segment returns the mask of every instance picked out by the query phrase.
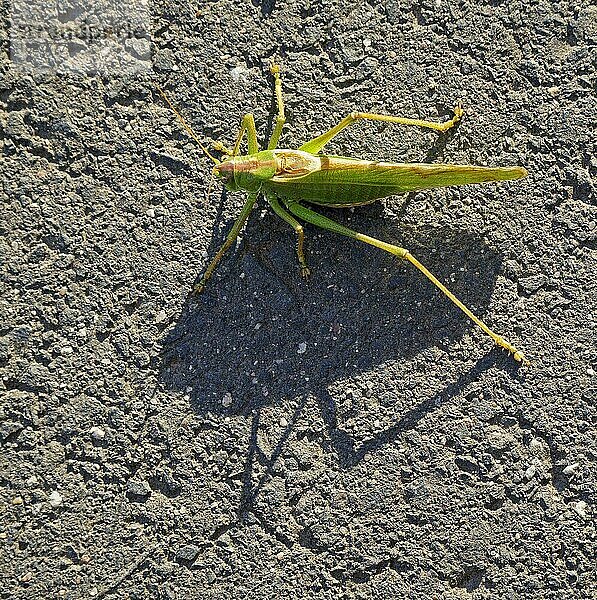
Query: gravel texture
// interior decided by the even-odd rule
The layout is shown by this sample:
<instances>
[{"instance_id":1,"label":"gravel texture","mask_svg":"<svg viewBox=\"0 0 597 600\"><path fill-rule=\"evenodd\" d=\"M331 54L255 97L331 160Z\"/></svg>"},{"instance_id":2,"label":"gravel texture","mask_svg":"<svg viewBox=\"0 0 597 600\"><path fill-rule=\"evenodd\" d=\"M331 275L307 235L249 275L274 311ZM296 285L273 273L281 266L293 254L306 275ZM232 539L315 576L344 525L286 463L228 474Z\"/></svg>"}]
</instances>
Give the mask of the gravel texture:
<instances>
[{"instance_id":1,"label":"gravel texture","mask_svg":"<svg viewBox=\"0 0 597 600\"><path fill-rule=\"evenodd\" d=\"M590 599L595 593L596 206L596 8L589 0L504 2L271 0L191 2L152 3L152 74L21 73L8 59L8 3L3 3L0 85L4 147L2 160L0 386L1 489L0 598L181 598L485 598ZM498 331L518 345L534 363L520 370L415 271L370 247L307 226L306 244L313 275L307 284L298 277L293 230L259 204L238 244L199 300L187 296L241 208L242 194L222 194L218 183L206 204L211 166L157 95L153 82L162 84L201 137L233 143L243 112L254 112L262 141L271 129L274 109L268 59L281 58L288 121L281 144L295 148L355 109L434 119L446 119L459 98L468 112L460 128L446 136L387 124L357 124L333 141L329 151L366 158L525 166L531 175L523 181L418 193L352 211L326 211L346 224L407 247Z\"/></svg>"}]
</instances>

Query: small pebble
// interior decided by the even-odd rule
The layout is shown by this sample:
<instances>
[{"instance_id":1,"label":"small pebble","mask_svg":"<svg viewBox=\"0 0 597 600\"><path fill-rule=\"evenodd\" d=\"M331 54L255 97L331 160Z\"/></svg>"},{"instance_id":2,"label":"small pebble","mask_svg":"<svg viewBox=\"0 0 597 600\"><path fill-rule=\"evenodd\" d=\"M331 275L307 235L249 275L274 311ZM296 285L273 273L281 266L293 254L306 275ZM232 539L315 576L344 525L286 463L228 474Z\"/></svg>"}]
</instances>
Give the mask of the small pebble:
<instances>
[{"instance_id":1,"label":"small pebble","mask_svg":"<svg viewBox=\"0 0 597 600\"><path fill-rule=\"evenodd\" d=\"M573 510L582 518L585 519L587 515L586 513L587 503L584 501L579 501L572 505Z\"/></svg>"},{"instance_id":2,"label":"small pebble","mask_svg":"<svg viewBox=\"0 0 597 600\"><path fill-rule=\"evenodd\" d=\"M175 556L177 560L187 562L194 562L200 552L200 548L192 544L187 545L183 546L178 549Z\"/></svg>"},{"instance_id":3,"label":"small pebble","mask_svg":"<svg viewBox=\"0 0 597 600\"><path fill-rule=\"evenodd\" d=\"M155 217L155 210L152 208L148 208L146 212L146 215L151 218Z\"/></svg>"},{"instance_id":4,"label":"small pebble","mask_svg":"<svg viewBox=\"0 0 597 600\"><path fill-rule=\"evenodd\" d=\"M163 310L161 310L156 314L155 321L157 323L161 323L167 320L167 313Z\"/></svg>"},{"instance_id":5,"label":"small pebble","mask_svg":"<svg viewBox=\"0 0 597 600\"><path fill-rule=\"evenodd\" d=\"M233 80L237 83L241 80L247 79L250 74L249 70L242 66L238 65L232 69L230 73Z\"/></svg>"},{"instance_id":6,"label":"small pebble","mask_svg":"<svg viewBox=\"0 0 597 600\"><path fill-rule=\"evenodd\" d=\"M536 468L534 465L530 465L525 472L525 479L528 481L532 479L535 476L536 472Z\"/></svg>"},{"instance_id":7,"label":"small pebble","mask_svg":"<svg viewBox=\"0 0 597 600\"><path fill-rule=\"evenodd\" d=\"M12 505L22 505L23 503L23 498L19 496L13 498L11 502Z\"/></svg>"},{"instance_id":8,"label":"small pebble","mask_svg":"<svg viewBox=\"0 0 597 600\"><path fill-rule=\"evenodd\" d=\"M572 475L576 473L579 466L579 463L574 463L572 464L567 466L563 469L563 473L566 475Z\"/></svg>"},{"instance_id":9,"label":"small pebble","mask_svg":"<svg viewBox=\"0 0 597 600\"><path fill-rule=\"evenodd\" d=\"M298 354L303 354L306 352L307 344L306 342L301 342L299 345L298 350Z\"/></svg>"},{"instance_id":10,"label":"small pebble","mask_svg":"<svg viewBox=\"0 0 597 600\"><path fill-rule=\"evenodd\" d=\"M223 396L222 401L222 405L226 408L231 406L233 400L232 397L231 393L227 393Z\"/></svg>"},{"instance_id":11,"label":"small pebble","mask_svg":"<svg viewBox=\"0 0 597 600\"><path fill-rule=\"evenodd\" d=\"M215 583L216 579L216 575L215 574L212 570L208 570L206 574L207 580L209 584L211 584Z\"/></svg>"},{"instance_id":12,"label":"small pebble","mask_svg":"<svg viewBox=\"0 0 597 600\"><path fill-rule=\"evenodd\" d=\"M103 440L105 437L105 431L99 427L92 427L89 432L93 440L99 441Z\"/></svg>"},{"instance_id":13,"label":"small pebble","mask_svg":"<svg viewBox=\"0 0 597 600\"><path fill-rule=\"evenodd\" d=\"M286 427L288 426L288 422L286 418L285 417L281 417L279 421L280 426L282 427Z\"/></svg>"},{"instance_id":14,"label":"small pebble","mask_svg":"<svg viewBox=\"0 0 597 600\"><path fill-rule=\"evenodd\" d=\"M560 93L560 88L556 86L552 86L547 89L548 93L554 98L556 98Z\"/></svg>"},{"instance_id":15,"label":"small pebble","mask_svg":"<svg viewBox=\"0 0 597 600\"><path fill-rule=\"evenodd\" d=\"M66 345L66 346L61 347L60 352L63 356L69 355L73 353L74 350L73 350L72 346L70 346Z\"/></svg>"},{"instance_id":16,"label":"small pebble","mask_svg":"<svg viewBox=\"0 0 597 600\"><path fill-rule=\"evenodd\" d=\"M546 276L542 274L535 275L521 278L518 281L519 286L523 289L526 294L531 295L537 291L549 281Z\"/></svg>"},{"instance_id":17,"label":"small pebble","mask_svg":"<svg viewBox=\"0 0 597 600\"><path fill-rule=\"evenodd\" d=\"M595 371L591 368L589 367L586 372L588 376L593 377L595 375Z\"/></svg>"},{"instance_id":18,"label":"small pebble","mask_svg":"<svg viewBox=\"0 0 597 600\"><path fill-rule=\"evenodd\" d=\"M63 501L63 499L61 495L58 491L54 491L52 492L51 492L48 499L50 504L53 508L56 508L62 505Z\"/></svg>"},{"instance_id":19,"label":"small pebble","mask_svg":"<svg viewBox=\"0 0 597 600\"><path fill-rule=\"evenodd\" d=\"M530 441L529 446L531 451L535 454L539 453L542 450L543 446L541 441L535 438L534 438Z\"/></svg>"},{"instance_id":20,"label":"small pebble","mask_svg":"<svg viewBox=\"0 0 597 600\"><path fill-rule=\"evenodd\" d=\"M127 483L127 493L131 496L137 498L145 498L151 494L151 489L147 481L131 480Z\"/></svg>"}]
</instances>

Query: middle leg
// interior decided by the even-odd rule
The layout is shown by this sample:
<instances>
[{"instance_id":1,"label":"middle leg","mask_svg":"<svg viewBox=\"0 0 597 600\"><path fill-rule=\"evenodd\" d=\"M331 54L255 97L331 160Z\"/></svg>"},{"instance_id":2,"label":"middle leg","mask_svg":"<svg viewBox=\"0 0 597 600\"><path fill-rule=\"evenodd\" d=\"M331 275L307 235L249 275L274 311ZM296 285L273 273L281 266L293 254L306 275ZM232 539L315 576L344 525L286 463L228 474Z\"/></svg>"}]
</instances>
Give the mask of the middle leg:
<instances>
[{"instance_id":1,"label":"middle leg","mask_svg":"<svg viewBox=\"0 0 597 600\"><path fill-rule=\"evenodd\" d=\"M281 206L276 196L270 193L265 194L267 200L276 214L289 224L295 231L297 235L297 254L301 272L301 276L306 279L310 274L310 270L307 265L304 254L304 230L301 224Z\"/></svg>"}]
</instances>

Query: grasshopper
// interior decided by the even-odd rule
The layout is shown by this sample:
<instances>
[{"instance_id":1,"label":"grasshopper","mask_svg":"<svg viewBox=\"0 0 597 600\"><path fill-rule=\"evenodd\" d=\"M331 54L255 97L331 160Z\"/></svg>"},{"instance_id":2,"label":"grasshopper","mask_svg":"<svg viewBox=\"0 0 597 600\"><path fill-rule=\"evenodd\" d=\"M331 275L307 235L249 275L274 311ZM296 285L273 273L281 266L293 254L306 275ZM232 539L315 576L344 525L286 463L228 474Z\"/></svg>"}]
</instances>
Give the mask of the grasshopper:
<instances>
[{"instance_id":1,"label":"grasshopper","mask_svg":"<svg viewBox=\"0 0 597 600\"><path fill-rule=\"evenodd\" d=\"M242 229L259 195L263 195L275 213L295 230L297 237L297 255L302 277L307 278L310 273L304 254L304 228L299 220L377 247L411 263L435 285L500 347L508 351L517 362L529 364L524 354L486 325L422 264L408 250L352 230L317 212L312 206L346 208L368 204L392 195L432 188L522 178L528 174L524 167L485 167L465 165L401 163L374 161L322 154L324 146L348 126L360 120L380 121L420 127L445 132L461 121L464 112L460 103L455 107L453 118L441 123L372 113L352 112L328 131L305 143L296 150L277 147L285 121L285 114L279 65L272 63L270 69L274 79L274 91L277 110L276 121L266 150L260 150L254 118L251 113L245 114L233 149L216 141L212 146L225 156L221 161L213 157L158 85L160 93L189 134L215 164L213 171L230 191L245 191L248 195L240 214L194 290L194 294L202 291L225 253L234 243ZM246 133L248 155L239 155L240 145Z\"/></svg>"}]
</instances>

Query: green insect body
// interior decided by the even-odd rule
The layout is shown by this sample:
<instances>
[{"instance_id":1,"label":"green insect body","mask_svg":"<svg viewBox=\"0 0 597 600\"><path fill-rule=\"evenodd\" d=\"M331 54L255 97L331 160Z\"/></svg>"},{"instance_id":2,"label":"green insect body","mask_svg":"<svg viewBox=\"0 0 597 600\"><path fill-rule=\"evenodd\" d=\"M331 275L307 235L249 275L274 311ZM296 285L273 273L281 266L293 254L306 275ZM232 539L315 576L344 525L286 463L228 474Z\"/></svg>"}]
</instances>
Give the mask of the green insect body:
<instances>
[{"instance_id":1,"label":"green insect body","mask_svg":"<svg viewBox=\"0 0 597 600\"><path fill-rule=\"evenodd\" d=\"M226 182L230 181L230 189L252 191L259 189L265 194L270 192L281 198L294 199L328 207L351 207L367 204L392 195L433 188L520 178L527 173L521 167L499 168L443 164L393 163L327 155L313 155L300 150L279 149L272 151L262 151L254 155L231 157L216 168Z\"/></svg>"},{"instance_id":2,"label":"green insect body","mask_svg":"<svg viewBox=\"0 0 597 600\"><path fill-rule=\"evenodd\" d=\"M528 364L524 354L503 338L494 332L467 307L440 281L406 249L363 234L346 227L316 212L311 205L344 208L367 204L392 195L433 188L522 178L528 174L523 167L483 167L467 165L397 163L364 160L320 153L324 146L341 131L358 120L375 120L428 128L443 132L458 124L464 113L460 106L455 107L453 119L441 123L370 113L351 113L330 130L302 145L298 150L276 148L285 120L279 67L274 64L270 68L275 80L275 93L278 110L276 124L266 150L259 150L254 119L251 114L244 115L234 148L230 149L217 141L213 146L226 155L221 162L210 154L161 89L160 92L191 136L196 140L202 149L215 163L214 172L230 191L246 191L248 196L239 216L194 291L201 292L224 254L233 244L243 227L259 195L263 195L275 212L295 230L297 237L297 255L302 276L309 277L310 271L305 260L303 221L377 247L411 263L435 285L499 346L510 352L517 361ZM248 155L239 155L240 145L245 133L247 137Z\"/></svg>"}]
</instances>

